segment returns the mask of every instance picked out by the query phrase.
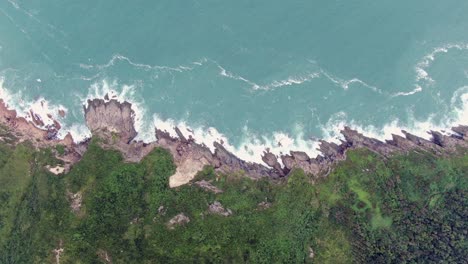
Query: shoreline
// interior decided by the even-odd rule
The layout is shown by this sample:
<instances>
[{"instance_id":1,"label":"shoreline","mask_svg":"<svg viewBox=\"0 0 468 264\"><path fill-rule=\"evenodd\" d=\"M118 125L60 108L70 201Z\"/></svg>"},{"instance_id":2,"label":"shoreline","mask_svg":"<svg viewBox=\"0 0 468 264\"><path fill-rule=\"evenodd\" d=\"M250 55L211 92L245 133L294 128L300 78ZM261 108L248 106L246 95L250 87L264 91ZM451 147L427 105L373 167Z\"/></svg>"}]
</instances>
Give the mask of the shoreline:
<instances>
[{"instance_id":1,"label":"shoreline","mask_svg":"<svg viewBox=\"0 0 468 264\"><path fill-rule=\"evenodd\" d=\"M428 131L431 139L425 139L402 130L400 135L392 134L392 138L384 141L365 136L357 131L345 126L340 132L344 139L339 142L328 142L320 139L317 150L321 153L315 157L311 157L305 152L292 150L281 155L275 155L267 148L260 154L263 163L249 162L244 160L227 150L222 142L213 142L213 149L197 141L190 134L187 138L178 127L173 127L177 136L172 135L166 130L161 130L155 127L155 141L146 143L135 140L138 134L135 128L135 112L131 103L117 101L114 97L102 99L89 99L83 107L86 124L92 135L105 139L102 147L118 149L122 154L127 162L138 162L155 148L160 147L168 150L172 155L177 166L177 171L170 179L170 186L175 187L189 183L204 166L212 166L219 172L237 172L242 171L248 176L255 179L266 177L274 179L285 177L295 168L299 168L316 177L325 176L336 162L345 159L347 149L364 148L386 157L395 154L414 150L428 152L437 155L446 155L457 153L459 147L468 149L468 126L460 125L452 128L450 135L437 131ZM67 150L66 155L60 158L66 162L66 172L79 160L87 148L88 140L76 144L69 132L64 139L58 139L57 135L61 128L60 124L55 120L53 126L48 126L46 130L40 127L41 119L33 119L33 123L22 117L18 116L15 110L10 110L4 101L0 98L0 107L1 123L5 125L16 134L20 141L31 141L35 147L52 147L60 144L65 146Z\"/></svg>"}]
</instances>

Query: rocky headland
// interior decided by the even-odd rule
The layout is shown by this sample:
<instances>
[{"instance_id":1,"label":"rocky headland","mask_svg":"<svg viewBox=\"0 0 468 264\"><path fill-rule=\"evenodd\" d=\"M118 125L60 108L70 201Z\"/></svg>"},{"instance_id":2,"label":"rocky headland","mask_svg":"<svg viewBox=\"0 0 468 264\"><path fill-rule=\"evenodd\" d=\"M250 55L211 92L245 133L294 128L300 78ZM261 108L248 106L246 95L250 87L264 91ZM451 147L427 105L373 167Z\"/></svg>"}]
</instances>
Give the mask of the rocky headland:
<instances>
[{"instance_id":1,"label":"rocky headland","mask_svg":"<svg viewBox=\"0 0 468 264\"><path fill-rule=\"evenodd\" d=\"M155 148L160 147L168 150L172 155L177 166L176 172L170 179L170 187L176 187L188 183L194 178L196 174L206 166L213 166L216 171L227 173L242 173L249 177L256 179L266 177L273 179L285 177L294 169L298 168L317 177L326 176L336 161L345 160L347 149L365 148L379 155L386 157L397 154L411 151L426 152L438 155L452 155L460 152L465 153L468 149L468 126L461 125L453 128L450 135L436 131L427 131L432 136L430 141L402 130L403 136L393 135L391 140L382 141L368 137L348 127L344 127L341 132L344 138L339 144L324 141L320 142L319 149L323 155L315 157L309 157L306 152L294 151L278 157L267 150L261 156L265 164L259 164L244 161L228 151L221 143L214 142L214 153L206 146L198 143L191 137L186 137L180 129L174 128L178 136L174 138L166 131L155 128L156 142L146 143L135 140L137 132L134 126L134 120L135 114L130 103L126 102L121 103L115 100L94 99L88 101L84 109L86 123L93 136L101 138L100 144L105 148L119 149L127 162L138 162ZM15 111L8 110L2 101L0 105L1 123L12 131L21 141L28 140L38 147L46 147L61 144L67 147L67 155L63 156L69 166L78 161L85 150L87 143L75 144L69 134L62 141L56 138L57 130L60 129L59 124L46 130L38 128L37 125L17 116Z\"/></svg>"}]
</instances>

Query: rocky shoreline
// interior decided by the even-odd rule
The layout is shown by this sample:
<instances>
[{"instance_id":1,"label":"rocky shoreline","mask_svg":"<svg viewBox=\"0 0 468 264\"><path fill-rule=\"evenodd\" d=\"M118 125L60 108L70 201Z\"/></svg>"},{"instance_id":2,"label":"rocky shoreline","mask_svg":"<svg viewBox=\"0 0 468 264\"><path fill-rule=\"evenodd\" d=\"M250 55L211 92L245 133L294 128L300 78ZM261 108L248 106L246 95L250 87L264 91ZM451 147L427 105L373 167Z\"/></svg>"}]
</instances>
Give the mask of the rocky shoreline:
<instances>
[{"instance_id":1,"label":"rocky shoreline","mask_svg":"<svg viewBox=\"0 0 468 264\"><path fill-rule=\"evenodd\" d=\"M366 148L380 155L387 157L396 153L412 151L421 151L428 152L438 155L447 155L455 153L460 149L468 150L468 126L459 126L452 129L455 134L448 136L436 131L430 131L432 137L431 141L419 137L403 131L405 137L394 135L392 139L385 142L372 138L367 137L348 127L344 128L341 132L345 139L339 144L331 143L324 141L320 142L320 150L323 156L311 158L304 152L292 151L288 154L278 157L267 150L261 155L265 165L243 161L228 151L222 144L214 142L215 150L213 154L206 145L197 144L193 138L186 138L180 129L175 128L178 138L172 137L165 131L155 128L157 141L147 144L133 141L137 134L133 126L133 112L129 103L119 103L114 100L107 101L97 99L88 101L88 106L84 108L87 124L94 135L109 139L116 133L120 135L121 140L111 144L122 152L128 161L139 161L155 147L161 147L170 151L177 166L176 174L171 177L169 184L173 187L188 183L205 165L212 165L217 171L226 172L238 172L242 171L248 176L255 179L265 177L275 179L287 176L295 168L299 168L313 175L325 175L336 162L345 159L347 150L355 148Z\"/></svg>"},{"instance_id":2,"label":"rocky shoreline","mask_svg":"<svg viewBox=\"0 0 468 264\"><path fill-rule=\"evenodd\" d=\"M198 143L191 137L186 138L180 129L175 128L178 137L172 137L168 132L155 128L156 142L146 143L134 140L137 135L134 125L134 118L135 114L130 103L126 102L121 103L115 100L93 99L84 108L86 123L93 135L102 138L101 145L106 148L112 148L121 151L126 161L133 162L138 162L156 147L166 148L172 155L177 166L176 172L170 179L170 186L175 187L189 183L204 166L212 166L218 171L226 173L236 173L240 172L254 179L266 177L273 179L285 177L295 168L299 168L310 174L320 177L327 174L335 163L345 159L347 149L365 148L379 155L386 157L396 154L411 151L427 152L437 155L450 155L468 150L468 126L461 125L452 128L452 135L446 135L436 131L429 131L432 140L427 140L402 130L404 136L392 135L392 139L384 142L376 139L367 137L348 127L344 127L341 133L344 137L340 144L320 141L319 151L323 154L314 158L308 156L305 152L293 151L278 157L267 150L261 155L265 165L243 161L230 152L220 143L214 142L215 151L213 152L206 146ZM8 110L4 103L0 101L1 123L10 128L21 141L29 140L37 147L48 147L59 144L64 145L67 150L66 154L62 159L68 164L67 169L80 159L87 146L87 141L76 145L69 134L62 141L55 137L59 124L46 130L40 129L23 118L17 116L15 111Z\"/></svg>"}]
</instances>

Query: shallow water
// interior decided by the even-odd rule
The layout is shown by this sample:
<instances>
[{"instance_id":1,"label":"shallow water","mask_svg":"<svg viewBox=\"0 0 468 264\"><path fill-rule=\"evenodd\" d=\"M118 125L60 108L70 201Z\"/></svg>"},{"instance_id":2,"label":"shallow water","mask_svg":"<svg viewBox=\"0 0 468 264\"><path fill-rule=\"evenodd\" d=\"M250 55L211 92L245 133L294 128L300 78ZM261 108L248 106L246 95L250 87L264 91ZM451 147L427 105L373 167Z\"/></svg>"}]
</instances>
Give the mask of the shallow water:
<instances>
[{"instance_id":1,"label":"shallow water","mask_svg":"<svg viewBox=\"0 0 468 264\"><path fill-rule=\"evenodd\" d=\"M350 125L372 136L386 138L403 128L425 137L427 129L444 129L454 124L468 124L468 1L395 1L253 1L241 0L229 2L213 1L68 1L50 0L36 1L2 0L0 6L0 96L6 99L10 106L24 112L31 108L46 119L49 111L64 125L63 135L70 130L77 141L90 135L84 124L82 106L88 99L112 93L120 100L130 100L136 108L139 140L154 141L153 127L171 129L175 125L191 128L197 140L211 146L212 141L222 139L232 151L247 160L258 161L261 153L267 146L276 154L294 149L306 151L314 156L318 138L335 139L341 126ZM68 110L65 119L58 115L59 108Z\"/></svg>"}]
</instances>

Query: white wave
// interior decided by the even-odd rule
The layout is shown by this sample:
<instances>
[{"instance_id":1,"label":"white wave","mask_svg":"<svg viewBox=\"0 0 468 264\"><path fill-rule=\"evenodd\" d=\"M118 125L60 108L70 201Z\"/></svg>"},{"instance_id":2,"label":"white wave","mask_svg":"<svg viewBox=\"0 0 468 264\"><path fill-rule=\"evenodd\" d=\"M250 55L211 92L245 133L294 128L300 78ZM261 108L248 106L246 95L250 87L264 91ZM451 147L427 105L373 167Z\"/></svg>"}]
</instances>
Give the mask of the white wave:
<instances>
[{"instance_id":1,"label":"white wave","mask_svg":"<svg viewBox=\"0 0 468 264\"><path fill-rule=\"evenodd\" d=\"M267 85L261 86L260 87L260 88L265 90L269 90L273 88L277 88L285 86L298 85L312 80L313 79L320 77L319 73L313 72L315 73L311 73L304 76L291 76L284 80L274 81Z\"/></svg>"},{"instance_id":2,"label":"white wave","mask_svg":"<svg viewBox=\"0 0 468 264\"><path fill-rule=\"evenodd\" d=\"M370 89L375 92L382 93L382 91L378 88L363 81L358 78L354 78L347 80L342 79L335 76L321 69L320 74L324 76L332 82L341 87L345 90L348 90L351 84L357 83L361 85Z\"/></svg>"},{"instance_id":3,"label":"white wave","mask_svg":"<svg viewBox=\"0 0 468 264\"><path fill-rule=\"evenodd\" d=\"M216 62L214 62L220 71L220 75L224 77L232 79L241 81L250 85L252 90L271 90L275 88L278 88L286 86L297 85L310 81L313 79L320 77L320 74L316 72L310 73L304 75L290 76L288 78L281 80L275 80L265 85L261 85L239 75L233 73L227 70L220 65Z\"/></svg>"},{"instance_id":4,"label":"white wave","mask_svg":"<svg viewBox=\"0 0 468 264\"><path fill-rule=\"evenodd\" d=\"M186 121L176 121L172 119L162 119L156 113L153 118L154 127L167 132L173 137L179 137L173 128L178 127L182 133L186 138L191 137L198 143L206 146L214 153L214 141L222 144L227 150L244 160L250 162L263 163L261 156L264 151L268 149L272 153L278 156L284 154L288 154L290 150L299 151L304 151L315 157L320 153L316 150L319 142L306 139L305 138L301 128L298 126L295 133L296 137L292 137L286 133L282 132L274 132L271 137L254 135L247 127L244 127L241 142L238 146L232 145L226 136L213 127L192 127L188 125Z\"/></svg>"},{"instance_id":5,"label":"white wave","mask_svg":"<svg viewBox=\"0 0 468 264\"><path fill-rule=\"evenodd\" d=\"M339 132L344 126L349 126L363 133L364 135L382 140L386 140L391 139L391 134L402 135L401 129L428 140L432 136L427 132L431 130L444 132L451 134L450 128L457 125L468 125L468 86L464 86L455 91L451 99L451 112L447 113L440 121L435 121L436 118L434 114L429 116L426 120L419 120L410 116L410 122L404 123L397 119L391 121L381 127L377 127L372 125L364 125L354 120L349 120L344 112L339 112L332 117L322 129L325 136L325 138L334 139L336 140L342 138Z\"/></svg>"}]
</instances>

